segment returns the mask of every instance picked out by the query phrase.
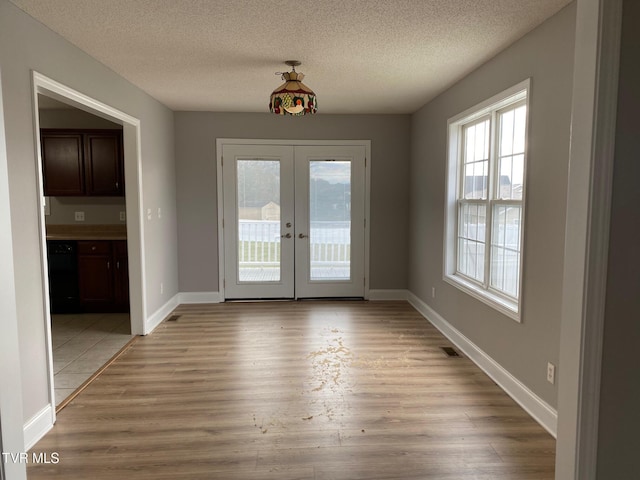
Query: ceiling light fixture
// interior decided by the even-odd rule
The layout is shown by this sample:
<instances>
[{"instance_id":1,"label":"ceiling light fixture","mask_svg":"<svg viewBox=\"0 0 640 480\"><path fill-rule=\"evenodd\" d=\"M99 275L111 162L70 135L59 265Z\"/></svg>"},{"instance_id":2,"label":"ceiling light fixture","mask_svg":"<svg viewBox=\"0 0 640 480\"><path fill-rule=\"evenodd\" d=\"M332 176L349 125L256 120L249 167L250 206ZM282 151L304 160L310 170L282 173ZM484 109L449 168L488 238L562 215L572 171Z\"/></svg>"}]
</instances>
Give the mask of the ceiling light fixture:
<instances>
[{"instance_id":1,"label":"ceiling light fixture","mask_svg":"<svg viewBox=\"0 0 640 480\"><path fill-rule=\"evenodd\" d=\"M272 92L270 99L269 108L271 112L280 115L297 115L297 116L317 113L317 102L315 93L301 81L305 75L295 71L295 67L301 65L301 62L296 60L289 60L284 63L293 68L291 72L282 72L276 74L281 76L285 83Z\"/></svg>"}]
</instances>

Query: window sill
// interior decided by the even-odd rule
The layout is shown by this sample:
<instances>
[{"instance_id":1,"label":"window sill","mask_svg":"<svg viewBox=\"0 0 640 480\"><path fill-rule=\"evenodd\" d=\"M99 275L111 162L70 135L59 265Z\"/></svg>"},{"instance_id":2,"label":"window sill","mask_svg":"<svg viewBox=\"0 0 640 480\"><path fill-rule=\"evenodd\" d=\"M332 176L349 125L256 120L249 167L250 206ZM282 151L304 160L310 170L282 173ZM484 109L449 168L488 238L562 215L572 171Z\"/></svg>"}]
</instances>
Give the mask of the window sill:
<instances>
[{"instance_id":1,"label":"window sill","mask_svg":"<svg viewBox=\"0 0 640 480\"><path fill-rule=\"evenodd\" d=\"M512 302L481 288L469 281L455 275L444 275L443 280L489 306L519 323L521 322L521 317L518 303Z\"/></svg>"}]
</instances>

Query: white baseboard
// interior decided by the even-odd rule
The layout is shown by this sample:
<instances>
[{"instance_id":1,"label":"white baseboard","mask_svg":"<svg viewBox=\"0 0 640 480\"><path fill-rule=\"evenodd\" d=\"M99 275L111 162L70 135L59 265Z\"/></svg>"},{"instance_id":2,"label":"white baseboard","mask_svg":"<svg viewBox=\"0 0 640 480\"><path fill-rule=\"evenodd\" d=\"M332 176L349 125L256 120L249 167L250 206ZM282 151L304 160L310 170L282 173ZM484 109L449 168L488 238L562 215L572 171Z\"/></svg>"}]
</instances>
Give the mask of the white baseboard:
<instances>
[{"instance_id":1,"label":"white baseboard","mask_svg":"<svg viewBox=\"0 0 640 480\"><path fill-rule=\"evenodd\" d=\"M180 292L179 295L179 304L193 304L216 303L220 303L221 301L219 292Z\"/></svg>"},{"instance_id":2,"label":"white baseboard","mask_svg":"<svg viewBox=\"0 0 640 480\"><path fill-rule=\"evenodd\" d=\"M179 297L180 293L173 296L173 297L146 319L145 324L145 330L144 335L150 334L179 304Z\"/></svg>"},{"instance_id":3,"label":"white baseboard","mask_svg":"<svg viewBox=\"0 0 640 480\"><path fill-rule=\"evenodd\" d=\"M408 301L417 310L445 336L453 343L470 359L491 378L544 428L553 436L557 437L557 411L539 397L487 354L414 294L408 291Z\"/></svg>"},{"instance_id":4,"label":"white baseboard","mask_svg":"<svg viewBox=\"0 0 640 480\"><path fill-rule=\"evenodd\" d=\"M404 289L371 289L369 292L369 300L374 301L390 301L407 300L408 291Z\"/></svg>"},{"instance_id":5,"label":"white baseboard","mask_svg":"<svg viewBox=\"0 0 640 480\"><path fill-rule=\"evenodd\" d=\"M52 405L47 405L35 415L24 425L23 430L24 430L25 452L31 449L53 426L53 409Z\"/></svg>"}]
</instances>

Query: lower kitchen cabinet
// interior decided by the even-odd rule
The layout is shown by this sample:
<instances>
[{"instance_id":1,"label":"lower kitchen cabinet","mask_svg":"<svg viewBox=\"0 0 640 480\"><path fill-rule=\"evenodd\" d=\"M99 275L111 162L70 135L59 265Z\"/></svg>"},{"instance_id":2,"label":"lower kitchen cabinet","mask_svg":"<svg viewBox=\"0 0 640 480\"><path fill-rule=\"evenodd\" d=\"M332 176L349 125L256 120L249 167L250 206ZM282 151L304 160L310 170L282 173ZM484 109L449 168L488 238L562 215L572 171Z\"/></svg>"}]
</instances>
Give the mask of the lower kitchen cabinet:
<instances>
[{"instance_id":1,"label":"lower kitchen cabinet","mask_svg":"<svg viewBox=\"0 0 640 480\"><path fill-rule=\"evenodd\" d=\"M129 311L128 272L126 241L95 240L97 241L78 241L78 264L79 298L82 310L86 312L124 312Z\"/></svg>"},{"instance_id":2,"label":"lower kitchen cabinet","mask_svg":"<svg viewBox=\"0 0 640 480\"><path fill-rule=\"evenodd\" d=\"M115 266L114 277L114 299L116 307L119 311L129 311L129 287L128 266L127 241L113 241L112 243Z\"/></svg>"}]
</instances>

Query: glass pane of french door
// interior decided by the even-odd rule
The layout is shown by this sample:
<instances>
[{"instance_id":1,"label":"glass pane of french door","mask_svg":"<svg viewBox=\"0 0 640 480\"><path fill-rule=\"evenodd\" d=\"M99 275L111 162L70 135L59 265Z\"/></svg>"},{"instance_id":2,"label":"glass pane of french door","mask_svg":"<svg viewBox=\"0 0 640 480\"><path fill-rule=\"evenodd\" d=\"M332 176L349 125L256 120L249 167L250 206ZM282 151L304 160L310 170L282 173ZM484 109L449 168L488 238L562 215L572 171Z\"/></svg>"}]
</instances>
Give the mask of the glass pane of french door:
<instances>
[{"instance_id":1,"label":"glass pane of french door","mask_svg":"<svg viewBox=\"0 0 640 480\"><path fill-rule=\"evenodd\" d=\"M287 146L223 145L224 244L225 298L292 298L294 294L294 262L293 215L294 210L293 159L292 148Z\"/></svg>"},{"instance_id":2,"label":"glass pane of french door","mask_svg":"<svg viewBox=\"0 0 640 480\"><path fill-rule=\"evenodd\" d=\"M243 282L278 282L281 278L281 244L280 233L281 229L280 208L280 160L236 160L237 179L238 233L237 237L238 255L238 281Z\"/></svg>"},{"instance_id":3,"label":"glass pane of french door","mask_svg":"<svg viewBox=\"0 0 640 480\"><path fill-rule=\"evenodd\" d=\"M361 146L295 146L296 180L295 190L296 212L296 246L295 250L296 264L295 289L298 298L330 297L363 297L365 278L364 266L365 162L365 148Z\"/></svg>"},{"instance_id":4,"label":"glass pane of french door","mask_svg":"<svg viewBox=\"0 0 640 480\"><path fill-rule=\"evenodd\" d=\"M311 160L309 164L309 245L310 251L309 260L310 280L349 280L351 276L350 262L351 244L351 161L337 161Z\"/></svg>"}]
</instances>

